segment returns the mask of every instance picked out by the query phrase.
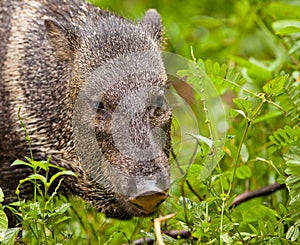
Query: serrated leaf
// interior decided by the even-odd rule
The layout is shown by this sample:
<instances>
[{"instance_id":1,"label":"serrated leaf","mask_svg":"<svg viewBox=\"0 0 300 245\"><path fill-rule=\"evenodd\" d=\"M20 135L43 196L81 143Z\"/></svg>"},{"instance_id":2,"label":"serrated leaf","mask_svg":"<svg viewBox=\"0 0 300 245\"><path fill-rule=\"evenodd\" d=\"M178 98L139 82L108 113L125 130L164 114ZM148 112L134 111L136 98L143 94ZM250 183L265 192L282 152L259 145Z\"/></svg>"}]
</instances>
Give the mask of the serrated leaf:
<instances>
[{"instance_id":1,"label":"serrated leaf","mask_svg":"<svg viewBox=\"0 0 300 245\"><path fill-rule=\"evenodd\" d=\"M286 81L285 77L281 76L279 76L275 78L266 83L263 87L263 90L266 94L271 95L276 95L276 96L280 94L284 91L284 85Z\"/></svg>"},{"instance_id":2,"label":"serrated leaf","mask_svg":"<svg viewBox=\"0 0 300 245\"><path fill-rule=\"evenodd\" d=\"M247 112L251 112L252 106L252 102L246 99L242 99L239 98L235 99L233 101L237 107L239 109L247 113Z\"/></svg>"}]
</instances>

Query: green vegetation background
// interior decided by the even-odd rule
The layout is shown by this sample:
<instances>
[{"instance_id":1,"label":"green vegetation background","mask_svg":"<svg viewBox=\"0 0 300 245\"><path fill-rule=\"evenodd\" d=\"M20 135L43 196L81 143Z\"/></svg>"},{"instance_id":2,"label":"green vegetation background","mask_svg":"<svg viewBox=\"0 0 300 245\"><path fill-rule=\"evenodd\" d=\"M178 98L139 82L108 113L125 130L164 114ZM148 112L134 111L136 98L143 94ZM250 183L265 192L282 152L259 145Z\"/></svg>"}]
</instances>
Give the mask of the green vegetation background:
<instances>
[{"instance_id":1,"label":"green vegetation background","mask_svg":"<svg viewBox=\"0 0 300 245\"><path fill-rule=\"evenodd\" d=\"M274 19L299 18L300 14L292 6L288 9L279 3L297 4L297 1L276 1L244 0L240 1L236 0L206 0L196 1L192 0L182 1L177 0L171 1L167 0L157 1L146 0L142 1L128 1L92 0L91 2L105 9L106 8L119 14L134 19L141 18L143 14L147 9L154 8L158 10L162 17L163 23L165 27L165 35L167 39L167 43L166 50L172 52L182 55L186 57L190 57L190 45L194 50L195 56L204 59L212 59L223 62L228 60L230 55L240 55L244 57L255 57L261 59L272 59L274 55L273 51L258 25L260 25L259 20L270 25Z\"/></svg>"}]
</instances>

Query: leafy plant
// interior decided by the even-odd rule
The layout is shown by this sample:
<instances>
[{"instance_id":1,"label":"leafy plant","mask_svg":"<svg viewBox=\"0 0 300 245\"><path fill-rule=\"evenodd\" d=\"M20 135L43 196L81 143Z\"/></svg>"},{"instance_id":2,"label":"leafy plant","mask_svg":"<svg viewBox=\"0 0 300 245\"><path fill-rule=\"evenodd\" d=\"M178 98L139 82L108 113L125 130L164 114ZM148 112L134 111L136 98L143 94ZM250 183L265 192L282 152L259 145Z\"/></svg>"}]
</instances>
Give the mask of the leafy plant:
<instances>
[{"instance_id":1,"label":"leafy plant","mask_svg":"<svg viewBox=\"0 0 300 245\"><path fill-rule=\"evenodd\" d=\"M16 189L16 193L18 201L11 204L5 207L11 211L18 219L22 226L22 240L31 244L53 244L65 239L64 235L59 229L59 225L69 219L65 212L69 209L69 203L64 203L60 204L56 202L54 198L63 180L62 176L76 176L73 172L54 165L50 164L50 156L47 161L35 161L33 157L30 138L20 114L21 109L19 107L18 115L21 126L23 128L30 150L31 158L25 157L27 161L17 160L11 166L25 166L30 168L33 170L33 174L20 181ZM8 225L7 218L1 205L1 211L3 214L3 219L1 223L3 236L2 239L3 244L13 244L14 241L19 231L17 228L12 228L8 229ZM22 186L28 183L33 184L33 200L25 200L20 195ZM56 172L50 176L50 170L55 168ZM0 196L0 203L3 199L3 194L1 191ZM57 236L61 234L61 238Z\"/></svg>"}]
</instances>

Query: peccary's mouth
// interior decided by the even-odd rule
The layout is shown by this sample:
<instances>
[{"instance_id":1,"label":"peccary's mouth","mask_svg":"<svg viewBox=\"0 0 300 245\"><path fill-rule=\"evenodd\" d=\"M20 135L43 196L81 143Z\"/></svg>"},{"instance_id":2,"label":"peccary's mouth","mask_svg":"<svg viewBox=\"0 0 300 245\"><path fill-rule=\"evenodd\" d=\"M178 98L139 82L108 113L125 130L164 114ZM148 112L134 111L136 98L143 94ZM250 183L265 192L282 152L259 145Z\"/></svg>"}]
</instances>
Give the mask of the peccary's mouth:
<instances>
[{"instance_id":1,"label":"peccary's mouth","mask_svg":"<svg viewBox=\"0 0 300 245\"><path fill-rule=\"evenodd\" d=\"M150 192L146 193L143 193L142 195L135 197L129 197L128 199L129 203L133 204L134 206L138 208L142 211L147 215L149 215L156 211L158 207L168 196L169 195L165 192Z\"/></svg>"}]
</instances>

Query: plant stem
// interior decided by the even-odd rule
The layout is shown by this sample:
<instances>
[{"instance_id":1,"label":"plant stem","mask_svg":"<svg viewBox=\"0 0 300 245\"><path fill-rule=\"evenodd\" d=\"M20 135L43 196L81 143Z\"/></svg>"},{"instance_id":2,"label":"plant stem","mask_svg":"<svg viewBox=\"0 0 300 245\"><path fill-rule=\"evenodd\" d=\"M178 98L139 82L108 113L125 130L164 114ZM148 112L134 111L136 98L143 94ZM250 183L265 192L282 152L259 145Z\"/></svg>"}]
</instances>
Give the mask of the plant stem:
<instances>
[{"instance_id":1,"label":"plant stem","mask_svg":"<svg viewBox=\"0 0 300 245\"><path fill-rule=\"evenodd\" d=\"M251 124L251 120L250 119L246 121L248 122L247 123L245 129L243 133L242 138L238 147L237 154L235 162L234 167L232 178L230 182L229 188L227 194L227 196L229 196L231 192L233 184L233 183L235 176L237 167L239 162L242 146L245 140L249 129Z\"/></svg>"}]
</instances>

